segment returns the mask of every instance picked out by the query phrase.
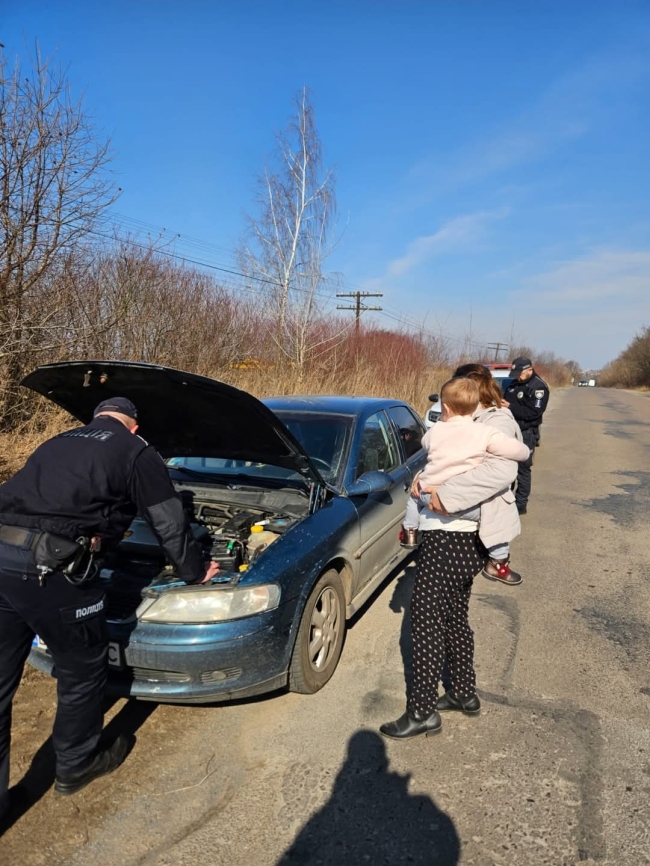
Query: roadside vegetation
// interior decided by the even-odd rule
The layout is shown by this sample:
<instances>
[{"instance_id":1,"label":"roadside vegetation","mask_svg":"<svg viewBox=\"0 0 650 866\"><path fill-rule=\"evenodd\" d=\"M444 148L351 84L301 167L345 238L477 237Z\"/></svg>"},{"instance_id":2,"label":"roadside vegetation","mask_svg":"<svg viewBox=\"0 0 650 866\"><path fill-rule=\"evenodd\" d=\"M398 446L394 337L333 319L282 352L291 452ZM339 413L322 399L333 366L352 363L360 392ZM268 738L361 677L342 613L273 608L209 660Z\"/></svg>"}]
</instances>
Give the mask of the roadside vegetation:
<instances>
[{"instance_id":1,"label":"roadside vegetation","mask_svg":"<svg viewBox=\"0 0 650 866\"><path fill-rule=\"evenodd\" d=\"M634 388L650 389L650 327L643 327L641 331L636 335L624 351L615 359L603 368L598 377L598 384L605 387Z\"/></svg>"},{"instance_id":2,"label":"roadside vegetation","mask_svg":"<svg viewBox=\"0 0 650 866\"><path fill-rule=\"evenodd\" d=\"M64 73L37 54L24 65L3 63L0 71L0 476L15 471L38 442L70 424L70 419L19 387L24 375L39 364L61 360L116 358L163 364L222 379L260 396L291 393L393 395L424 411L429 393L436 391L459 362L492 360L485 346L436 333L394 316L395 328L382 328L335 313L335 296L342 282L326 270L326 260L338 243L334 173L324 168L309 92L303 90L294 101L294 116L258 182L255 209L237 254L237 280L217 278L213 271L186 263L166 239L118 234L109 213L120 192L110 171L110 145L86 117L82 104L72 99ZM570 384L572 363L522 345L511 349L511 357L528 354L552 386Z\"/></svg>"}]
</instances>

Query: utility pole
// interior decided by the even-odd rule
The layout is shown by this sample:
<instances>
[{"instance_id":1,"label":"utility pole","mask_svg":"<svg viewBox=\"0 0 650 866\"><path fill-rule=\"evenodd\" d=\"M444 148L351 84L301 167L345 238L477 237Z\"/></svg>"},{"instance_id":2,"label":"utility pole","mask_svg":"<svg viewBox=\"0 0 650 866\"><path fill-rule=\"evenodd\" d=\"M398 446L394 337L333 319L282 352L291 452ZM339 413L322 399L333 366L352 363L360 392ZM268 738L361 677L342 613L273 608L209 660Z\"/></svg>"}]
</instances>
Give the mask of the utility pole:
<instances>
[{"instance_id":1,"label":"utility pole","mask_svg":"<svg viewBox=\"0 0 650 866\"><path fill-rule=\"evenodd\" d=\"M495 354L494 357L495 363L499 358L499 352L503 351L507 351L509 347L508 345L500 342L491 343L486 346L490 350L494 350Z\"/></svg>"},{"instance_id":2,"label":"utility pole","mask_svg":"<svg viewBox=\"0 0 650 866\"><path fill-rule=\"evenodd\" d=\"M377 297L382 298L384 293L374 293L357 291L349 293L337 293L337 298L353 298L357 301L354 306L337 305L337 309L342 310L351 310L355 312L355 332L358 337L359 332L361 311L381 311L383 308L379 306L369 306L362 302L361 298Z\"/></svg>"}]
</instances>

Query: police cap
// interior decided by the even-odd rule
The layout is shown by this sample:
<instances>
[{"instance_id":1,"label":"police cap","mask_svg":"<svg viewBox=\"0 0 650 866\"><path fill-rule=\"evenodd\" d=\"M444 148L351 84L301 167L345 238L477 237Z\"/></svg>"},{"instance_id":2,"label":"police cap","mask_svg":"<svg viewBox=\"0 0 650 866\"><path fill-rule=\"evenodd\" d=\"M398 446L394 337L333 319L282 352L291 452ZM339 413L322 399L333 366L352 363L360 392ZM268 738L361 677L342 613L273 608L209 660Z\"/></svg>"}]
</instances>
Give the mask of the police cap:
<instances>
[{"instance_id":1,"label":"police cap","mask_svg":"<svg viewBox=\"0 0 650 866\"><path fill-rule=\"evenodd\" d=\"M517 377L524 371L528 369L532 369L532 362L530 358L524 357L518 357L512 362L511 371L512 375Z\"/></svg>"},{"instance_id":2,"label":"police cap","mask_svg":"<svg viewBox=\"0 0 650 866\"><path fill-rule=\"evenodd\" d=\"M133 402L126 397L116 397L107 399L98 404L93 413L93 417L106 412L116 412L137 420L138 416L137 409Z\"/></svg>"}]
</instances>

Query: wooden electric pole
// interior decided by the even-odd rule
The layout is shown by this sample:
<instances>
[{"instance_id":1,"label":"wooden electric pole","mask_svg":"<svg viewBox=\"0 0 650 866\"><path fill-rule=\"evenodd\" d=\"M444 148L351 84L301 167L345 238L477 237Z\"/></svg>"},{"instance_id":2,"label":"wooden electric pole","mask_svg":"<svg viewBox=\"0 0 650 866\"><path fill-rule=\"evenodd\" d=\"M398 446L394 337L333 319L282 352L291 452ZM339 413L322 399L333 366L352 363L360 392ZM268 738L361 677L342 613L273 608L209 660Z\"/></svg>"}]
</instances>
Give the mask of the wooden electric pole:
<instances>
[{"instance_id":1,"label":"wooden electric pole","mask_svg":"<svg viewBox=\"0 0 650 866\"><path fill-rule=\"evenodd\" d=\"M494 358L495 362L499 360L499 352L508 350L508 345L500 342L491 343L486 347L490 350L494 350L495 353Z\"/></svg>"},{"instance_id":2,"label":"wooden electric pole","mask_svg":"<svg viewBox=\"0 0 650 866\"><path fill-rule=\"evenodd\" d=\"M356 302L354 306L337 305L337 309L342 310L351 310L355 312L355 332L358 336L360 325L360 320L361 312L366 311L381 311L383 308L379 306L369 306L362 302L361 298L378 297L383 297L383 293L374 293L357 291L348 293L337 293L337 298L354 298Z\"/></svg>"}]
</instances>

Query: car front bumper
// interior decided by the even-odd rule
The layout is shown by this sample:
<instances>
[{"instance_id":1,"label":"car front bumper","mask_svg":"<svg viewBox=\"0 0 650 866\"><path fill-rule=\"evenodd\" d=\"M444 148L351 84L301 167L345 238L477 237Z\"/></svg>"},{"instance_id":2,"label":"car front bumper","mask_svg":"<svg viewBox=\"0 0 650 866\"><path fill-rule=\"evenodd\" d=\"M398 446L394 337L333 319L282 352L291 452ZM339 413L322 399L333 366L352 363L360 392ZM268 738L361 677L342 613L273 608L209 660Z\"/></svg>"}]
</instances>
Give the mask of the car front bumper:
<instances>
[{"instance_id":1,"label":"car front bumper","mask_svg":"<svg viewBox=\"0 0 650 866\"><path fill-rule=\"evenodd\" d=\"M206 703L234 700L272 691L286 686L290 651L291 619L285 605L277 610L236 621L201 625L178 625L138 622L135 628L127 623L109 622L109 675L107 691L110 695L169 703ZM57 676L53 658L41 644L32 649L29 660L36 669Z\"/></svg>"}]
</instances>

